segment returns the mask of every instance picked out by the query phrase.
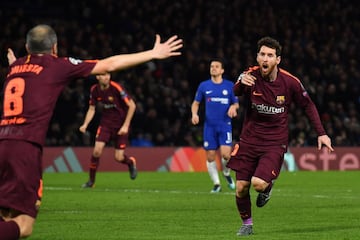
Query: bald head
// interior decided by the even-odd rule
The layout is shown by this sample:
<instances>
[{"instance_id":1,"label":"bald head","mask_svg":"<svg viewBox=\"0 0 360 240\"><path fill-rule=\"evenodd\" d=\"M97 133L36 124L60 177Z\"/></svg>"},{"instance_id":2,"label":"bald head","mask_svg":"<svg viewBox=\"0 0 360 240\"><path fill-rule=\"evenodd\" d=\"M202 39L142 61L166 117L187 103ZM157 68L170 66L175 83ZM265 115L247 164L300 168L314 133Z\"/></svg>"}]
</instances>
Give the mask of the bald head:
<instances>
[{"instance_id":1,"label":"bald head","mask_svg":"<svg viewBox=\"0 0 360 240\"><path fill-rule=\"evenodd\" d=\"M29 53L37 53L35 54L44 53L56 53L56 51L57 37L55 32L50 26L46 25L37 25L28 32L26 38L26 46Z\"/></svg>"}]
</instances>

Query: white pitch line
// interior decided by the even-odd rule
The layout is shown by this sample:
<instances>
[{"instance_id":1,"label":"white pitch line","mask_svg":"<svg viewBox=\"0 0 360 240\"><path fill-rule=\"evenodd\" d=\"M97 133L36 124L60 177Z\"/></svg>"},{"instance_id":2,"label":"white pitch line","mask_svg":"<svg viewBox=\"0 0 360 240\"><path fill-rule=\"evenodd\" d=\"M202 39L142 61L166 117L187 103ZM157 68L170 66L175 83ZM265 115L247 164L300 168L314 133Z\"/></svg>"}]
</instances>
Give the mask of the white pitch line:
<instances>
[{"instance_id":1,"label":"white pitch line","mask_svg":"<svg viewBox=\"0 0 360 240\"><path fill-rule=\"evenodd\" d=\"M224 195L230 195L234 196L236 192L221 192L216 194L208 192L189 191L171 190L159 190L155 189L151 190L151 189L147 190L141 189L115 189L107 188L103 189L95 188L94 191L99 192L113 192L146 193L162 193L181 194L200 195L204 194L219 195L219 196ZM360 199L360 197L352 195L352 196L343 194L339 196L335 196L329 193L329 195L318 194L314 195L309 196L315 198L332 199ZM44 187L44 190L53 191L82 191L85 189L80 188L64 187ZM277 196L293 198L303 197L306 195L296 194L286 193L278 189L274 189L273 194ZM349 190L344 192L351 194L352 190ZM251 194L257 194L252 192L251 192Z\"/></svg>"},{"instance_id":2,"label":"white pitch line","mask_svg":"<svg viewBox=\"0 0 360 240\"><path fill-rule=\"evenodd\" d=\"M161 190L153 189L155 190L131 189L110 189L108 188L102 189L97 188L92 190L99 192L124 192L143 193L163 193L182 194L206 194L217 195L209 192L202 192L190 191L170 190ZM79 190L81 191L85 190L81 188L61 187L44 187L44 190L53 191L75 191ZM233 195L236 193L232 192L221 192L219 195Z\"/></svg>"}]
</instances>

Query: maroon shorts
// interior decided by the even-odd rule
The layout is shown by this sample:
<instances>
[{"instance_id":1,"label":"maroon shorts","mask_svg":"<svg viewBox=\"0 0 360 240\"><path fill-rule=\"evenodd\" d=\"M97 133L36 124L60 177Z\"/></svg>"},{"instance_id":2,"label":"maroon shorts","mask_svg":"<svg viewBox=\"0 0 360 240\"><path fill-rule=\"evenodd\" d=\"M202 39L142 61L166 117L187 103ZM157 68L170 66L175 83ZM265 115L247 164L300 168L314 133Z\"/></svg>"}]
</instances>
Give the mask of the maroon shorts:
<instances>
[{"instance_id":1,"label":"maroon shorts","mask_svg":"<svg viewBox=\"0 0 360 240\"><path fill-rule=\"evenodd\" d=\"M115 149L125 149L128 142L128 134L122 135L118 135L119 128L111 128L104 126L99 126L97 130L96 137L96 141L100 141L103 142L108 143L112 140L114 141Z\"/></svg>"},{"instance_id":2,"label":"maroon shorts","mask_svg":"<svg viewBox=\"0 0 360 240\"><path fill-rule=\"evenodd\" d=\"M251 181L252 176L260 178L267 182L276 179L280 173L283 162L285 152L287 147L282 145L268 146L260 146L249 144L242 142L237 142L234 147L231 158L228 163L227 166L235 171L236 171L236 179L239 180Z\"/></svg>"},{"instance_id":3,"label":"maroon shorts","mask_svg":"<svg viewBox=\"0 0 360 240\"><path fill-rule=\"evenodd\" d=\"M14 209L30 216L36 218L38 211L37 205L42 196L42 151L40 146L25 141L11 140L0 140L0 208Z\"/></svg>"}]
</instances>

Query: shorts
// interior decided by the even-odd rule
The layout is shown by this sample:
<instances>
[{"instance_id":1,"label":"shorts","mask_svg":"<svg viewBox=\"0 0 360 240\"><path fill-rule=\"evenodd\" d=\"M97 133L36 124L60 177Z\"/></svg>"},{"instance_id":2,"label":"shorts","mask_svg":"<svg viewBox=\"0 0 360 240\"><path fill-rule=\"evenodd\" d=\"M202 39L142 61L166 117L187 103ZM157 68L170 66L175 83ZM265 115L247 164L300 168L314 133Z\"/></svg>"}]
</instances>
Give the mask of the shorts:
<instances>
[{"instance_id":1,"label":"shorts","mask_svg":"<svg viewBox=\"0 0 360 240\"><path fill-rule=\"evenodd\" d=\"M236 171L236 179L239 180L251 181L252 175L261 179L267 182L274 180L279 176L284 159L284 155L287 149L287 147L283 145L265 146L259 146L250 144L243 142L239 142L235 144L235 145L229 161L226 166Z\"/></svg>"},{"instance_id":2,"label":"shorts","mask_svg":"<svg viewBox=\"0 0 360 240\"><path fill-rule=\"evenodd\" d=\"M222 122L224 123L214 124L214 125L206 123L204 125L204 130L203 135L204 141L203 146L205 150L216 150L221 146L232 146L232 128L231 123L226 122Z\"/></svg>"},{"instance_id":3,"label":"shorts","mask_svg":"<svg viewBox=\"0 0 360 240\"><path fill-rule=\"evenodd\" d=\"M0 140L0 207L7 209L14 209L31 217L36 218L38 212L39 202L42 196L42 148L35 144L29 142L16 140Z\"/></svg>"},{"instance_id":4,"label":"shorts","mask_svg":"<svg viewBox=\"0 0 360 240\"><path fill-rule=\"evenodd\" d=\"M127 145L128 141L128 134L122 135L118 135L119 128L112 128L104 126L99 126L97 130L96 137L96 141L98 141L108 143L112 140L114 141L115 149L125 149Z\"/></svg>"}]
</instances>

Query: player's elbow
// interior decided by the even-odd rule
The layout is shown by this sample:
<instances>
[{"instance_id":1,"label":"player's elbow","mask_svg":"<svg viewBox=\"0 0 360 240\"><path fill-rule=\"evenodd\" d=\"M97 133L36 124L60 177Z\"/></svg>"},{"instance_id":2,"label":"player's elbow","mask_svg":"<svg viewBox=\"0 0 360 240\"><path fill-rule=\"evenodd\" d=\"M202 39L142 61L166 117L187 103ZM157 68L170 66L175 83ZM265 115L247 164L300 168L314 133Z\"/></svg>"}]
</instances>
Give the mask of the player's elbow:
<instances>
[{"instance_id":1,"label":"player's elbow","mask_svg":"<svg viewBox=\"0 0 360 240\"><path fill-rule=\"evenodd\" d=\"M130 101L129 102L129 108L133 109L135 112L136 108L136 103L132 100Z\"/></svg>"},{"instance_id":2,"label":"player's elbow","mask_svg":"<svg viewBox=\"0 0 360 240\"><path fill-rule=\"evenodd\" d=\"M92 74L96 75L98 74L102 74L116 71L116 67L112 60L113 59L107 58L109 59L104 59L97 62L91 73Z\"/></svg>"}]
</instances>

